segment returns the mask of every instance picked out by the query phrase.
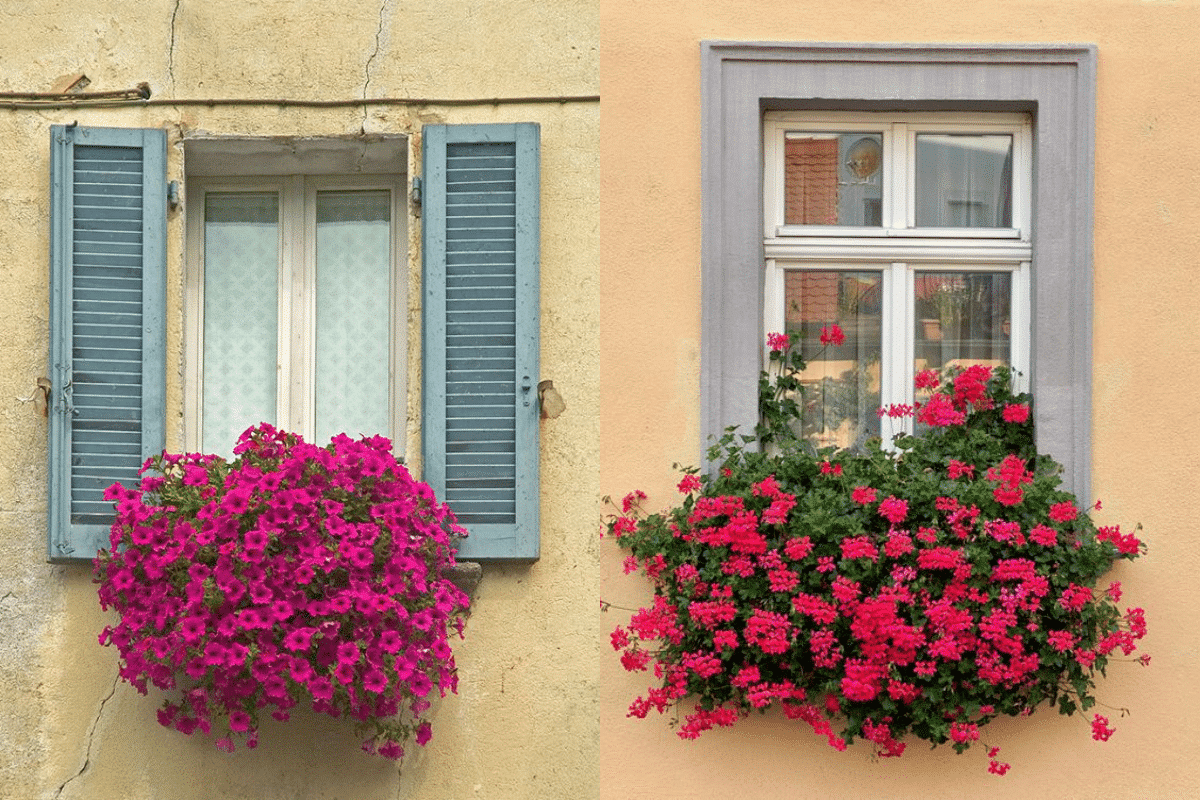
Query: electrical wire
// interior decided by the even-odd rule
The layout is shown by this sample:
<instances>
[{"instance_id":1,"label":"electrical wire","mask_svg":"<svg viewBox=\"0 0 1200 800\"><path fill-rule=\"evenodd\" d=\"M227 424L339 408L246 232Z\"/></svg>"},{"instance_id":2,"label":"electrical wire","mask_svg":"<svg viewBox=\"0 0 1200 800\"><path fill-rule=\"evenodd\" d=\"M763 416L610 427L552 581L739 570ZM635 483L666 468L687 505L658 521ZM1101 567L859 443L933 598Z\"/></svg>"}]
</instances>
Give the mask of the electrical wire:
<instances>
[{"instance_id":1,"label":"electrical wire","mask_svg":"<svg viewBox=\"0 0 1200 800\"><path fill-rule=\"evenodd\" d=\"M490 105L592 103L599 102L600 95L531 96L483 98L425 98L389 97L327 100L311 100L292 98L152 98L149 84L143 82L133 89L97 92L18 93L0 92L0 109L108 108L138 106L208 106L265 106L319 108L336 108L374 106L483 106Z\"/></svg>"}]
</instances>

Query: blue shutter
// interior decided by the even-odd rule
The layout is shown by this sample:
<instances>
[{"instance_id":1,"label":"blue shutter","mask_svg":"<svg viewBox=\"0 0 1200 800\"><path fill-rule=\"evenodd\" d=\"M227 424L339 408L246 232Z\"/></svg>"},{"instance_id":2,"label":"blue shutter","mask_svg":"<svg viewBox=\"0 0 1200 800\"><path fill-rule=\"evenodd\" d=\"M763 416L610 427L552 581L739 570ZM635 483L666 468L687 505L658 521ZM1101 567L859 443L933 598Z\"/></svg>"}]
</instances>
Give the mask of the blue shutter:
<instances>
[{"instance_id":1,"label":"blue shutter","mask_svg":"<svg viewBox=\"0 0 1200 800\"><path fill-rule=\"evenodd\" d=\"M165 338L166 138L163 130L111 129L53 126L51 132L51 201L49 503L48 560L59 562L92 559L98 548L107 548L114 505L103 500L104 489L116 481L132 486L143 461L164 447L165 403Z\"/></svg>"},{"instance_id":2,"label":"blue shutter","mask_svg":"<svg viewBox=\"0 0 1200 800\"><path fill-rule=\"evenodd\" d=\"M450 506L470 535L459 548L459 559L532 561L539 557L538 478L539 238L539 127L535 124L427 125L423 131L423 476Z\"/></svg>"}]
</instances>

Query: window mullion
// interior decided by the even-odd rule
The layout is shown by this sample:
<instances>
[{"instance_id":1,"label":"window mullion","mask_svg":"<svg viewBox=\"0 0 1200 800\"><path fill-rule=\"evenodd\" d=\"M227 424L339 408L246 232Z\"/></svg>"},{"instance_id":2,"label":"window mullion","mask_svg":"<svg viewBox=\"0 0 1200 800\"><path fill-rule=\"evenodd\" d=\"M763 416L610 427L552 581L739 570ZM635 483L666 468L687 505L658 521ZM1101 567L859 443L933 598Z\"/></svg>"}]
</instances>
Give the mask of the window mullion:
<instances>
[{"instance_id":1,"label":"window mullion","mask_svg":"<svg viewBox=\"0 0 1200 800\"><path fill-rule=\"evenodd\" d=\"M279 288L280 305L279 309L280 327L279 334L278 381L279 391L277 400L279 427L311 437L306 388L307 382L305 366L308 359L308 343L311 314L306 298L309 282L306 253L307 249L304 178L296 175L285 178L282 195Z\"/></svg>"},{"instance_id":2,"label":"window mullion","mask_svg":"<svg viewBox=\"0 0 1200 800\"><path fill-rule=\"evenodd\" d=\"M1031 240L1032 198L1032 155L1033 147L1031 126L1022 124L1014 133L1013 171L1012 176L1012 226L1020 231L1020 239L1027 242Z\"/></svg>"},{"instance_id":3,"label":"window mullion","mask_svg":"<svg viewBox=\"0 0 1200 800\"><path fill-rule=\"evenodd\" d=\"M913 299L913 273L904 262L893 262L884 269L882 317L883 336L880 375L880 401L882 409L893 405L912 403L911 365L913 361L914 304ZM895 434L904 431L911 432L911 420L884 415L881 419L881 435L885 444L889 443Z\"/></svg>"},{"instance_id":4,"label":"window mullion","mask_svg":"<svg viewBox=\"0 0 1200 800\"><path fill-rule=\"evenodd\" d=\"M913 153L909 145L908 125L904 123L893 123L886 132L885 175L889 189L890 199L886 204L888 217L885 223L886 228L896 230L911 228L915 218L911 209L912 179L910 166Z\"/></svg>"},{"instance_id":5,"label":"window mullion","mask_svg":"<svg viewBox=\"0 0 1200 800\"><path fill-rule=\"evenodd\" d=\"M771 333L780 332L785 332L786 320L786 304L784 271L775 259L767 259L764 280L764 329L761 343L766 353L766 336Z\"/></svg>"},{"instance_id":6,"label":"window mullion","mask_svg":"<svg viewBox=\"0 0 1200 800\"><path fill-rule=\"evenodd\" d=\"M392 267L392 280L390 292L391 333L390 356L392 365L390 375L391 428L390 432L395 453L403 457L407 444L406 418L408 389L408 360L407 339L402 332L407 330L408 287L407 265L402 256L404 244L407 240L408 218L407 194L403 182L393 182L391 186L392 196L392 223L389 255Z\"/></svg>"},{"instance_id":7,"label":"window mullion","mask_svg":"<svg viewBox=\"0 0 1200 800\"><path fill-rule=\"evenodd\" d=\"M193 193L189 192L190 203L187 214L185 243L189 268L184 271L184 312L185 316L184 357L184 391L185 449L189 452L201 452L203 415L204 291L205 189L199 188Z\"/></svg>"},{"instance_id":8,"label":"window mullion","mask_svg":"<svg viewBox=\"0 0 1200 800\"><path fill-rule=\"evenodd\" d=\"M764 196L764 237L769 238L777 236L779 227L784 224L784 173L785 169L784 142L787 129L781 124L768 122L764 127L764 150L766 155L763 184Z\"/></svg>"},{"instance_id":9,"label":"window mullion","mask_svg":"<svg viewBox=\"0 0 1200 800\"><path fill-rule=\"evenodd\" d=\"M1012 272L1010 329L1011 361L1013 372L1012 388L1015 393L1031 391L1032 374L1031 355L1032 349L1031 291L1032 277L1031 262L1025 261Z\"/></svg>"}]
</instances>

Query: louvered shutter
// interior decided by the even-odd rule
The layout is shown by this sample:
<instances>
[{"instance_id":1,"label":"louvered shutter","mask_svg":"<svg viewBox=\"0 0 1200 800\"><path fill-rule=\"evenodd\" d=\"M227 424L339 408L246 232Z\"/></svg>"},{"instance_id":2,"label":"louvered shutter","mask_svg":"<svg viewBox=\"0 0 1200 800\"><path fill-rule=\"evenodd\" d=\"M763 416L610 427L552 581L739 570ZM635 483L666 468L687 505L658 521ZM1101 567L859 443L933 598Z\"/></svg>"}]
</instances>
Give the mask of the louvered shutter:
<instances>
[{"instance_id":1,"label":"louvered shutter","mask_svg":"<svg viewBox=\"0 0 1200 800\"><path fill-rule=\"evenodd\" d=\"M107 544L114 507L101 496L111 483L135 484L141 463L164 448L165 402L165 334L166 138L163 130L51 127L51 237L49 493L49 560L56 562L90 559Z\"/></svg>"},{"instance_id":2,"label":"louvered shutter","mask_svg":"<svg viewBox=\"0 0 1200 800\"><path fill-rule=\"evenodd\" d=\"M423 129L423 259L423 456L424 476L440 498L446 500L470 535L459 548L459 559L535 560L538 556L538 456L539 258L539 127L535 124L497 124L493 125L428 126Z\"/></svg>"}]
</instances>

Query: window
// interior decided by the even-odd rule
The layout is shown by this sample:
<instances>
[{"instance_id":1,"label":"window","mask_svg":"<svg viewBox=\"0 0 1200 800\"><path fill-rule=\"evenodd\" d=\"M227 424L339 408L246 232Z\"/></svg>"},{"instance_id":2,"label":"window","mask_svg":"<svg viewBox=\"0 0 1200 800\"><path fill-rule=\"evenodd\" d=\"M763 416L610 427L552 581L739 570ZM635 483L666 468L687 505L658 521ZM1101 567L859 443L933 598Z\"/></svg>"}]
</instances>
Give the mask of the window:
<instances>
[{"instance_id":1,"label":"window","mask_svg":"<svg viewBox=\"0 0 1200 800\"><path fill-rule=\"evenodd\" d=\"M189 448L229 454L238 435L253 423L268 422L322 444L338 433L388 436L403 454L407 325L404 182L402 175L344 176L291 175L267 178L203 178L188 182L187 410Z\"/></svg>"},{"instance_id":2,"label":"window","mask_svg":"<svg viewBox=\"0 0 1200 800\"><path fill-rule=\"evenodd\" d=\"M537 124L428 125L422 132L422 176L407 186L408 138L380 136L329 139L193 137L186 140L184 352L167 352L167 191L165 131L54 126L51 133L50 390L48 557L55 562L88 561L106 544L113 510L102 494L114 481L133 486L141 463L165 447L167 364L183 366L186 447L220 451L246 426L266 419L318 440L337 432L403 435L406 412L420 401L421 453L407 455L471 534L458 550L461 559L530 561L539 558L538 412L540 181L540 138ZM420 308L410 307L407 283L409 197L421 224ZM422 384L406 381L405 364L420 358Z\"/></svg>"},{"instance_id":3,"label":"window","mask_svg":"<svg viewBox=\"0 0 1200 800\"><path fill-rule=\"evenodd\" d=\"M803 377L809 393L803 408L803 433L818 445L854 446L875 435L888 440L902 428L911 430L912 418L878 417L877 409L914 403L913 374L925 369L976 363L1013 366L1021 389L1027 383L1030 255L1029 188L1031 145L1027 114L943 114L767 112L764 124L764 321L766 332L785 331L801 337L809 365ZM822 328L836 322L847 335L844 343L826 348L818 343Z\"/></svg>"},{"instance_id":4,"label":"window","mask_svg":"<svg viewBox=\"0 0 1200 800\"><path fill-rule=\"evenodd\" d=\"M1007 275L1011 319L1007 335L1000 319L1000 339L1027 330L1028 371L1040 448L1064 464L1064 483L1079 496L1088 497L1090 472L1092 179L1096 51L1088 45L1021 45L957 46L708 42L702 43L702 253L701 427L705 442L731 425L750 430L757 418L756 386L762 358L768 280L782 298L789 273L812 297L820 280L844 302L869 310L878 291L882 340L913 342L915 363L918 288L930 296L944 284L946 294L989 293L994 317ZM790 212L782 202L767 215L764 176L767 119L776 112L809 115L785 126L799 135L795 148L826 148L825 162L855 175L899 164L907 182L924 186L919 195L895 179L875 196L863 187L845 195L845 207L819 193ZM1020 177L1014 172L1011 211L1004 196L972 179L968 187L930 185L920 171L931 158L957 164L960 176L976 170L953 152L965 150L963 134L990 137L968 141L995 149L1013 135L1014 171L1024 137L1029 168L1027 207L1019 204ZM1017 115L1028 120L1028 133L1009 130L968 131L944 126L960 114L965 124L974 115ZM859 115L895 115L889 123L867 130L854 120ZM1020 325L1022 279L1028 283L1028 323ZM959 319L959 340L977 324ZM893 383L880 374L880 392ZM1009 341L1010 358L1021 349ZM883 297L900 289L903 297Z\"/></svg>"}]
</instances>

